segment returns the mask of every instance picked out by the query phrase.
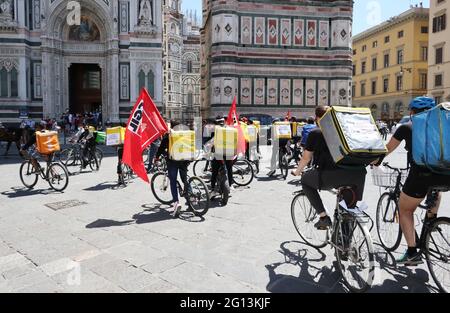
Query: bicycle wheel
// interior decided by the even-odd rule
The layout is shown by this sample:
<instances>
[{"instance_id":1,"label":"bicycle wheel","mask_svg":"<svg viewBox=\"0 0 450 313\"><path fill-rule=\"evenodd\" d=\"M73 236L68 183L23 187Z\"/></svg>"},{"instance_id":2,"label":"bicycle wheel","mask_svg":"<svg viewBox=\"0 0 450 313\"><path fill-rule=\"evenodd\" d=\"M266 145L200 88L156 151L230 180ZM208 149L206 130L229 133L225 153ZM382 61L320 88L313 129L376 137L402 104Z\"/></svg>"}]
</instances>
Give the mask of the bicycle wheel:
<instances>
[{"instance_id":1,"label":"bicycle wheel","mask_svg":"<svg viewBox=\"0 0 450 313\"><path fill-rule=\"evenodd\" d=\"M65 165L65 166L67 170L70 175L78 174L81 172L82 168L82 163L81 159L79 155L75 150L71 150L67 157L66 161L62 163Z\"/></svg>"},{"instance_id":2,"label":"bicycle wheel","mask_svg":"<svg viewBox=\"0 0 450 313\"><path fill-rule=\"evenodd\" d=\"M442 217L433 222L426 237L425 247L427 263L431 274L436 284L442 293L450 293L450 218Z\"/></svg>"},{"instance_id":3,"label":"bicycle wheel","mask_svg":"<svg viewBox=\"0 0 450 313\"><path fill-rule=\"evenodd\" d=\"M315 224L319 221L320 217L307 198L303 193L299 193L301 194L296 195L292 202L291 207L291 214L292 220L297 231L300 236L304 241L308 245L318 249L323 248L327 245L327 232L325 231L316 229Z\"/></svg>"},{"instance_id":4,"label":"bicycle wheel","mask_svg":"<svg viewBox=\"0 0 450 313\"><path fill-rule=\"evenodd\" d=\"M23 162L20 168L20 178L24 186L30 189L34 188L38 181L39 176L38 172L33 165L30 159L29 161L27 161Z\"/></svg>"},{"instance_id":5,"label":"bicycle wheel","mask_svg":"<svg viewBox=\"0 0 450 313\"><path fill-rule=\"evenodd\" d=\"M364 225L356 218L349 215L345 215L342 221L337 222L333 235L333 240L338 267L345 285L353 292L361 293L367 291L373 284L375 276L375 260L373 243L368 228Z\"/></svg>"},{"instance_id":6,"label":"bicycle wheel","mask_svg":"<svg viewBox=\"0 0 450 313\"><path fill-rule=\"evenodd\" d=\"M211 181L212 171L211 166L211 162L206 160L199 160L194 163L193 170L194 176L195 176L201 179L206 183L210 183Z\"/></svg>"},{"instance_id":7,"label":"bicycle wheel","mask_svg":"<svg viewBox=\"0 0 450 313\"><path fill-rule=\"evenodd\" d=\"M207 186L200 178L196 177L191 177L188 182L189 187L186 197L189 206L194 212L196 216L202 216L206 214L209 209L210 205L210 198L209 191Z\"/></svg>"},{"instance_id":8,"label":"bicycle wheel","mask_svg":"<svg viewBox=\"0 0 450 313\"><path fill-rule=\"evenodd\" d=\"M246 160L238 160L233 166L233 180L236 185L243 187L248 186L253 181L254 177L254 173L253 168L250 162Z\"/></svg>"},{"instance_id":9,"label":"bicycle wheel","mask_svg":"<svg viewBox=\"0 0 450 313\"><path fill-rule=\"evenodd\" d=\"M156 199L162 204L169 205L173 202L173 198L171 193L169 177L166 173L159 172L161 173L156 173L152 178L151 182L151 186L152 192Z\"/></svg>"},{"instance_id":10,"label":"bicycle wheel","mask_svg":"<svg viewBox=\"0 0 450 313\"><path fill-rule=\"evenodd\" d=\"M92 171L94 172L98 172L100 169L100 164L99 160L97 156L97 155L96 151L95 154L90 156L89 165Z\"/></svg>"},{"instance_id":11,"label":"bicycle wheel","mask_svg":"<svg viewBox=\"0 0 450 313\"><path fill-rule=\"evenodd\" d=\"M399 246L401 242L402 237L402 233L400 224L399 219L399 211L397 199L393 198L395 197L389 193L384 193L380 198L377 207L376 217L376 221L377 231L380 242L386 251L391 252L395 251Z\"/></svg>"},{"instance_id":12,"label":"bicycle wheel","mask_svg":"<svg viewBox=\"0 0 450 313\"><path fill-rule=\"evenodd\" d=\"M64 191L67 187L69 182L69 174L64 166L58 163L52 163L49 168L48 173L48 180L50 187L56 191L60 192Z\"/></svg>"},{"instance_id":13,"label":"bicycle wheel","mask_svg":"<svg viewBox=\"0 0 450 313\"><path fill-rule=\"evenodd\" d=\"M99 165L100 167L103 160L104 156L104 155L103 151L99 148L96 148L95 150L95 154L97 158Z\"/></svg>"},{"instance_id":14,"label":"bicycle wheel","mask_svg":"<svg viewBox=\"0 0 450 313\"><path fill-rule=\"evenodd\" d=\"M284 155L281 160L280 164L280 168L282 175L285 181L287 179L289 170L289 157L286 155Z\"/></svg>"},{"instance_id":15,"label":"bicycle wheel","mask_svg":"<svg viewBox=\"0 0 450 313\"><path fill-rule=\"evenodd\" d=\"M226 206L228 203L230 195L230 187L228 179L224 169L223 168L223 172L219 174L219 184L220 188L221 200L220 201L222 206Z\"/></svg>"}]
</instances>

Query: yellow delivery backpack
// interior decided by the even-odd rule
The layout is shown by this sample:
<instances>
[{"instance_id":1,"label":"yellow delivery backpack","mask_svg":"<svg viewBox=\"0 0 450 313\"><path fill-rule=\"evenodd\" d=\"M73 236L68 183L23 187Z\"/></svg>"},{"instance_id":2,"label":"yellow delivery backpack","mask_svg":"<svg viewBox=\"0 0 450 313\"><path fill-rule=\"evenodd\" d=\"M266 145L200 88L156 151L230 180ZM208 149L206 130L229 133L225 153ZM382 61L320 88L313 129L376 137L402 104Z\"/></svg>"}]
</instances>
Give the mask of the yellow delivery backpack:
<instances>
[{"instance_id":1,"label":"yellow delivery backpack","mask_svg":"<svg viewBox=\"0 0 450 313\"><path fill-rule=\"evenodd\" d=\"M248 135L249 139L249 142L257 142L258 134L258 130L256 126L252 125L248 125L247 128Z\"/></svg>"},{"instance_id":2,"label":"yellow delivery backpack","mask_svg":"<svg viewBox=\"0 0 450 313\"><path fill-rule=\"evenodd\" d=\"M178 161L191 161L195 160L196 149L195 148L195 131L175 131L171 130L169 137L169 155L171 160Z\"/></svg>"},{"instance_id":3,"label":"yellow delivery backpack","mask_svg":"<svg viewBox=\"0 0 450 313\"><path fill-rule=\"evenodd\" d=\"M36 147L39 153L45 155L51 154L55 152L60 151L60 146L58 137L58 133L54 131L50 131L46 132L36 132Z\"/></svg>"},{"instance_id":4,"label":"yellow delivery backpack","mask_svg":"<svg viewBox=\"0 0 450 313\"><path fill-rule=\"evenodd\" d=\"M246 142L250 142L249 134L248 129L248 125L246 123L242 122L240 122L240 126L241 128Z\"/></svg>"},{"instance_id":5,"label":"yellow delivery backpack","mask_svg":"<svg viewBox=\"0 0 450 313\"><path fill-rule=\"evenodd\" d=\"M123 127L117 127L113 128L108 128L106 131L106 145L109 146L116 146L124 144L125 138L126 129Z\"/></svg>"},{"instance_id":6,"label":"yellow delivery backpack","mask_svg":"<svg viewBox=\"0 0 450 313\"><path fill-rule=\"evenodd\" d=\"M292 131L291 127L290 122L276 122L274 126L275 132L275 138L278 139L292 139Z\"/></svg>"},{"instance_id":7,"label":"yellow delivery backpack","mask_svg":"<svg viewBox=\"0 0 450 313\"><path fill-rule=\"evenodd\" d=\"M359 108L339 107L335 106L328 110L326 114L319 120L319 125L334 161L338 165L369 165L374 161L386 155L388 151L369 108Z\"/></svg>"},{"instance_id":8,"label":"yellow delivery backpack","mask_svg":"<svg viewBox=\"0 0 450 313\"><path fill-rule=\"evenodd\" d=\"M215 153L216 159L222 160L225 155L227 160L232 160L237 155L238 139L238 130L233 127L223 127L217 126L215 130L214 143Z\"/></svg>"}]
</instances>

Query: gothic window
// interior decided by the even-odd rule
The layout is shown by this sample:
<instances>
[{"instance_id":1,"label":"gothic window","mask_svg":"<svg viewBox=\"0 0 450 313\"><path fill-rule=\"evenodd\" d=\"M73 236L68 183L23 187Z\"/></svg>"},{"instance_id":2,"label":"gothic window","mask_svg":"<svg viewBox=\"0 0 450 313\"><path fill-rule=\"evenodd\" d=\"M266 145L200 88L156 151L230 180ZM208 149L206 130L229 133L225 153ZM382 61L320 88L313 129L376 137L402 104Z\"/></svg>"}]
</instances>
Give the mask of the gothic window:
<instances>
[{"instance_id":1,"label":"gothic window","mask_svg":"<svg viewBox=\"0 0 450 313\"><path fill-rule=\"evenodd\" d=\"M10 96L13 97L18 97L18 73L16 69L14 68L13 68L10 73Z\"/></svg>"},{"instance_id":2,"label":"gothic window","mask_svg":"<svg viewBox=\"0 0 450 313\"><path fill-rule=\"evenodd\" d=\"M143 88L144 88L146 84L145 83L145 77L146 75L144 71L142 69L139 73L139 91Z\"/></svg>"},{"instance_id":3,"label":"gothic window","mask_svg":"<svg viewBox=\"0 0 450 313\"><path fill-rule=\"evenodd\" d=\"M2 68L0 71L0 97L8 97L8 74L5 68Z\"/></svg>"},{"instance_id":4,"label":"gothic window","mask_svg":"<svg viewBox=\"0 0 450 313\"><path fill-rule=\"evenodd\" d=\"M151 70L147 75L147 88L149 93L153 98L154 96L154 82L155 78L153 73Z\"/></svg>"},{"instance_id":5,"label":"gothic window","mask_svg":"<svg viewBox=\"0 0 450 313\"><path fill-rule=\"evenodd\" d=\"M191 60L187 61L187 73L193 73L193 64Z\"/></svg>"},{"instance_id":6,"label":"gothic window","mask_svg":"<svg viewBox=\"0 0 450 313\"><path fill-rule=\"evenodd\" d=\"M151 97L154 97L155 91L155 78L154 73L150 70L146 73L142 68L139 73L139 78L138 76L139 84L139 93L142 88L147 88L148 91Z\"/></svg>"},{"instance_id":7,"label":"gothic window","mask_svg":"<svg viewBox=\"0 0 450 313\"><path fill-rule=\"evenodd\" d=\"M187 98L187 104L190 106L194 105L193 104L193 93L191 92L189 92Z\"/></svg>"},{"instance_id":8,"label":"gothic window","mask_svg":"<svg viewBox=\"0 0 450 313\"><path fill-rule=\"evenodd\" d=\"M18 72L16 68L14 67L9 71L4 67L0 69L0 97L7 98L19 97L18 96Z\"/></svg>"}]
</instances>

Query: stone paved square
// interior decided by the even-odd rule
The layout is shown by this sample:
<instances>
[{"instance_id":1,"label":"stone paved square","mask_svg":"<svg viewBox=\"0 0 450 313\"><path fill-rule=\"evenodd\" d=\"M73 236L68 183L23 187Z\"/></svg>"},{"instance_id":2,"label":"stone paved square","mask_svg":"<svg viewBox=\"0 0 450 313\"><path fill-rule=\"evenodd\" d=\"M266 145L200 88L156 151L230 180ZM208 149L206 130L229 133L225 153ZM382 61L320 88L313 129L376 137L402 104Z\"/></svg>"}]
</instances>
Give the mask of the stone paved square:
<instances>
[{"instance_id":1,"label":"stone paved square","mask_svg":"<svg viewBox=\"0 0 450 313\"><path fill-rule=\"evenodd\" d=\"M149 186L135 179L127 188L115 188L116 157L113 150L104 148L106 157L99 172L70 176L70 185L64 193L49 192L48 185L41 181L30 191L21 186L19 175L19 158L0 158L0 292L152 292L156 293L189 292L262 293L269 292L346 292L336 268L334 253L328 246L320 251L305 245L294 229L290 213L290 204L297 187L290 177L286 182L280 178L268 179L265 174L269 171L270 147L263 147L263 164L261 174L248 188L236 188L228 206L211 208L203 219L191 218L184 212L185 218L172 219L169 206L162 206L154 199ZM392 256L376 244L376 283L369 292L437 292L426 265L415 268L395 268L392 261L406 248L403 244ZM369 169L364 201L369 205L369 214L374 217L380 190L373 185ZM75 200L81 202L76 206L54 211L48 207L48 203L60 203ZM387 160L394 165L404 165L406 152L397 152ZM332 210L335 200L331 194L323 192L327 208ZM445 194L441 214L450 215L450 208L446 205L450 197ZM372 235L375 242L379 240L374 228Z\"/></svg>"}]
</instances>

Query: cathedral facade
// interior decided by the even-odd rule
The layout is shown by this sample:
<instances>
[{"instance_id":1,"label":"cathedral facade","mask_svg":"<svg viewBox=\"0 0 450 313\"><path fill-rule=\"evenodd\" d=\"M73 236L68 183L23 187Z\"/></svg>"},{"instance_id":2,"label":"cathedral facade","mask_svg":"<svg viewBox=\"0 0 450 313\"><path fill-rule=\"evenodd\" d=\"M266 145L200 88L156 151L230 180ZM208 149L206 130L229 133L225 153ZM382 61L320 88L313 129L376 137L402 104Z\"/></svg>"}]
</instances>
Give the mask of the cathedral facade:
<instances>
[{"instance_id":1,"label":"cathedral facade","mask_svg":"<svg viewBox=\"0 0 450 313\"><path fill-rule=\"evenodd\" d=\"M195 116L200 116L200 28L196 13L192 12L181 13L182 0L166 0L164 7L165 27L164 41L165 55L164 61L165 75L164 93L165 95L165 113L168 118L179 119L185 122L193 120Z\"/></svg>"},{"instance_id":2,"label":"cathedral facade","mask_svg":"<svg viewBox=\"0 0 450 313\"><path fill-rule=\"evenodd\" d=\"M104 121L118 122L126 120L141 88L146 87L160 108L163 104L163 86L162 5L161 0L80 0L76 1L54 0L0 0L0 114L0 119L5 123L17 123L22 118L59 118L63 112L79 113L101 111Z\"/></svg>"},{"instance_id":3,"label":"cathedral facade","mask_svg":"<svg viewBox=\"0 0 450 313\"><path fill-rule=\"evenodd\" d=\"M206 115L213 116L227 112L236 95L240 113L264 113L277 117L284 116L289 110L294 115L311 115L317 105L351 105L352 59L352 24L353 0L294 0L287 0L280 3L261 0L231 0L225 1L203 0L202 57L202 93L203 109Z\"/></svg>"}]
</instances>

